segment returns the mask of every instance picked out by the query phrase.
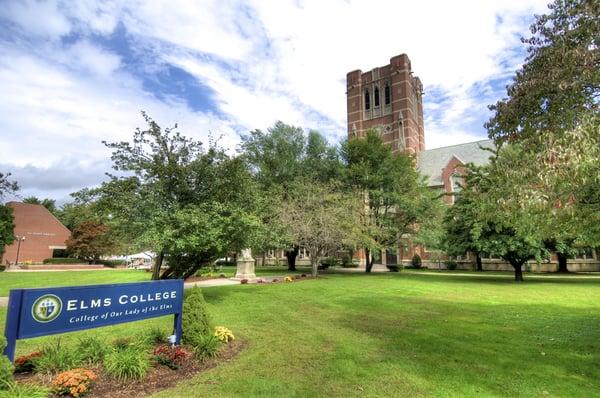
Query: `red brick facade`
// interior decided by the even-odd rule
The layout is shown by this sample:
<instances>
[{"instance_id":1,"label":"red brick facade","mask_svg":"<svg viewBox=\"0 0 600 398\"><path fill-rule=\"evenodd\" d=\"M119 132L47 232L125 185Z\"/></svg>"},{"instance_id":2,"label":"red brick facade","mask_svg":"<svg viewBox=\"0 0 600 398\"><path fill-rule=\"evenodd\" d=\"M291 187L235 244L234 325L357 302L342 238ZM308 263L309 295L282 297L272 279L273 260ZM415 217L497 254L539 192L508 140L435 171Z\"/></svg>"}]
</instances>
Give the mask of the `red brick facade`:
<instances>
[{"instance_id":1,"label":"red brick facade","mask_svg":"<svg viewBox=\"0 0 600 398\"><path fill-rule=\"evenodd\" d=\"M383 141L391 145L394 152L401 151L416 154L425 148L422 97L422 85L420 79L412 75L411 64L407 55L403 54L391 58L389 64L364 73L358 69L347 74L347 106L348 134L349 138L364 136L365 131L369 129L375 129L380 131Z\"/></svg>"},{"instance_id":2,"label":"red brick facade","mask_svg":"<svg viewBox=\"0 0 600 398\"><path fill-rule=\"evenodd\" d=\"M10 202L6 204L13 209L14 222L15 226L14 233L17 237L22 238L19 250L19 263L28 262L41 262L47 258L51 258L54 249L62 249L66 248L65 243L71 235L70 231L43 206L16 202ZM16 260L17 254L18 242L16 242L6 247L2 259L2 264L14 264Z\"/></svg>"}]
</instances>

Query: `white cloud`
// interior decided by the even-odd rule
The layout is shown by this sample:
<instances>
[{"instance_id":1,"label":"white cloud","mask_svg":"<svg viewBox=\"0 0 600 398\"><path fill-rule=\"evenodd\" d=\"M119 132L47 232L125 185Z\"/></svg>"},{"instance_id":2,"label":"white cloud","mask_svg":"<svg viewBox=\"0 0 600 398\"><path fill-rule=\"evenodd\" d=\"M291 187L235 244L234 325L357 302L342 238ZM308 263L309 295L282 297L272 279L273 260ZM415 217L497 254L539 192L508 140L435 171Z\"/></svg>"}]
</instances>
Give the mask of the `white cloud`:
<instances>
[{"instance_id":1,"label":"white cloud","mask_svg":"<svg viewBox=\"0 0 600 398\"><path fill-rule=\"evenodd\" d=\"M100 140L128 139L134 127L143 123L138 112L143 108L165 126L178 121L183 132L206 140L206 131L225 134L223 144L233 147L239 142L235 129L266 128L276 120L311 128L319 128L334 140L346 136L345 73L355 69L367 70L388 63L390 57L404 52L410 56L414 72L425 83L426 119L426 143L429 148L480 139L483 131L476 123L487 114L487 104L496 100L497 90L489 81L510 76L522 60L513 53L534 14L545 11L546 0L460 1L445 2L428 0L418 2L285 0L239 2L231 0L186 1L182 0L69 2L10 1L0 11L0 23L7 23L26 39L0 41L0 158L16 167L65 168L65 159L78 159L73 170L95 164L108 155ZM101 46L95 38L113 34L120 24L141 55L135 66L146 73L166 63L183 69L213 90L218 114L194 111L183 99L170 94L159 99L144 89L140 77L127 71L124 57Z\"/></svg>"},{"instance_id":2,"label":"white cloud","mask_svg":"<svg viewBox=\"0 0 600 398\"><path fill-rule=\"evenodd\" d=\"M46 1L25 0L21 1L12 1L4 2L0 8L0 17L16 24L31 34L53 38L57 38L69 33L71 29L71 24L65 16L60 10L56 1Z\"/></svg>"}]
</instances>

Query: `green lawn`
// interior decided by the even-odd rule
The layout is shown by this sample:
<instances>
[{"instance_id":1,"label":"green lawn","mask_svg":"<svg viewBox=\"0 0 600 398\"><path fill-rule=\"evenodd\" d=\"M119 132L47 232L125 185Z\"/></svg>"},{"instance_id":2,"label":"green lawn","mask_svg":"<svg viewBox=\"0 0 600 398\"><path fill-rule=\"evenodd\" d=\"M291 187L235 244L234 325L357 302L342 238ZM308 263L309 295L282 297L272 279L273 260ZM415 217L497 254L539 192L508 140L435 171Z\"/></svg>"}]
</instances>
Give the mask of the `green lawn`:
<instances>
[{"instance_id":1,"label":"green lawn","mask_svg":"<svg viewBox=\"0 0 600 398\"><path fill-rule=\"evenodd\" d=\"M335 396L541 396L597 396L600 386L600 278L532 278L516 285L510 278L461 276L443 273L432 275L413 272L379 274L328 275L319 279L286 284L230 286L203 289L216 325L225 325L249 343L247 348L232 361L181 383L178 387L155 395L164 398L186 397L273 396L300 397ZM113 336L142 333L149 321L84 332ZM46 337L18 342L18 352L26 352L32 350ZM168 317L150 321L168 327L171 321Z\"/></svg>"},{"instance_id":2,"label":"green lawn","mask_svg":"<svg viewBox=\"0 0 600 398\"><path fill-rule=\"evenodd\" d=\"M118 283L145 281L150 279L151 274L141 270L122 270L106 269L108 270L86 271L30 272L4 272L0 273L0 296L8 296L10 289L17 288L32 288L83 285L95 284Z\"/></svg>"}]
</instances>

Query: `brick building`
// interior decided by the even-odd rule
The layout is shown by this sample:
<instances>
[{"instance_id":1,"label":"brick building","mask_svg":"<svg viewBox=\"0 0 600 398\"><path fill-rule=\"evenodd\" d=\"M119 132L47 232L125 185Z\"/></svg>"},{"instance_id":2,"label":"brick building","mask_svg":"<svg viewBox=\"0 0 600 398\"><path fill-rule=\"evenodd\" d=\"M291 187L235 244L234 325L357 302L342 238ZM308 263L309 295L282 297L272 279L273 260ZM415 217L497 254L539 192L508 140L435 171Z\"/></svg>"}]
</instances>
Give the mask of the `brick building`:
<instances>
[{"instance_id":1,"label":"brick building","mask_svg":"<svg viewBox=\"0 0 600 398\"><path fill-rule=\"evenodd\" d=\"M51 213L44 206L17 202L10 202L5 205L13 209L14 222L15 226L14 233L20 240L20 244L16 241L12 244L6 247L1 260L1 264L14 264L17 258L17 249L19 249L18 262L20 263L29 262L38 263L53 256L53 249L66 249L65 243L69 238L71 234L69 230Z\"/></svg>"},{"instance_id":2,"label":"brick building","mask_svg":"<svg viewBox=\"0 0 600 398\"><path fill-rule=\"evenodd\" d=\"M403 151L409 153L416 154L425 149L422 97L422 85L420 79L412 74L410 59L405 53L391 58L389 64L366 72L357 70L347 73L347 114L349 138L362 137L366 130L373 129L378 130L382 135L383 141L391 145L394 152Z\"/></svg>"},{"instance_id":3,"label":"brick building","mask_svg":"<svg viewBox=\"0 0 600 398\"><path fill-rule=\"evenodd\" d=\"M347 128L349 139L364 136L366 130L374 129L380 132L384 142L391 145L393 152L403 152L415 155L418 169L427 179L429 187L448 194L443 200L449 205L453 204L454 197L450 195L460 189L460 182L467 163L482 165L488 163L491 153L488 149L494 149L493 140L485 140L440 148L425 150L425 141L422 99L423 90L421 80L412 74L411 63L407 55L403 54L391 58L389 64L366 72L355 70L347 74ZM444 268L443 256L430 252L424 247L414 246L407 249L391 248L375 256L375 263L382 265L404 263L409 262L415 252L421 256L425 267ZM583 249L577 257L568 261L569 269L573 271L600 271L600 263L597 250ZM500 259L487 256L483 259L484 270L512 270L511 266ZM534 271L554 271L558 268L554 256L550 262L541 264L531 263L526 266ZM467 253L457 260L460 268L472 269L476 258L471 254Z\"/></svg>"}]
</instances>

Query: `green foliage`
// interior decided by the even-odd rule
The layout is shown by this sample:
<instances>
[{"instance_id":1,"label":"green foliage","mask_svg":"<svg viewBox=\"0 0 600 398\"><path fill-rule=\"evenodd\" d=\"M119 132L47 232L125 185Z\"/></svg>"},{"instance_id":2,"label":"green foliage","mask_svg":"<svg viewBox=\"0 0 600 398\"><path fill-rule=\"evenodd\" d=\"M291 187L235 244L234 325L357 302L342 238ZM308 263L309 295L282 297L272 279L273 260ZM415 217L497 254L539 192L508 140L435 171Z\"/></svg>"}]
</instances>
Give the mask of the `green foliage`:
<instances>
[{"instance_id":1,"label":"green foliage","mask_svg":"<svg viewBox=\"0 0 600 398\"><path fill-rule=\"evenodd\" d=\"M86 363L91 364L101 363L104 358L110 351L110 347L104 340L94 336L90 336L79 339L77 350L82 361Z\"/></svg>"},{"instance_id":2,"label":"green foliage","mask_svg":"<svg viewBox=\"0 0 600 398\"><path fill-rule=\"evenodd\" d=\"M15 239L14 232L13 213L11 208L7 206L0 204L0 258L4 252L4 247L11 244ZM0 172L0 177L2 176Z\"/></svg>"},{"instance_id":3,"label":"green foliage","mask_svg":"<svg viewBox=\"0 0 600 398\"><path fill-rule=\"evenodd\" d=\"M122 337L115 339L112 343L112 344L115 350L119 351L126 350L131 348L135 348L139 343L139 341L135 341L130 337Z\"/></svg>"},{"instance_id":4,"label":"green foliage","mask_svg":"<svg viewBox=\"0 0 600 398\"><path fill-rule=\"evenodd\" d=\"M198 357L203 358L210 358L218 356L219 349L221 346L221 341L217 337L212 334L207 334L205 335L200 335L195 338L193 343L194 351Z\"/></svg>"},{"instance_id":5,"label":"green foliage","mask_svg":"<svg viewBox=\"0 0 600 398\"><path fill-rule=\"evenodd\" d=\"M417 234L416 227L426 219L433 208L439 206L439 202L434 192L428 188L424 180L415 169L413 157L404 153L394 154L389 145L383 143L382 138L374 131L368 131L366 137L350 139L342 146L342 154L346 164L346 181L348 185L364 193L368 209L361 219L367 233L362 243L368 260L366 269L369 273L373 264L373 258L370 254L385 248L398 247L398 236Z\"/></svg>"},{"instance_id":6,"label":"green foliage","mask_svg":"<svg viewBox=\"0 0 600 398\"><path fill-rule=\"evenodd\" d=\"M13 371L14 369L7 357L2 354L7 344L6 338L2 335L0 335L0 391L10 388L13 382Z\"/></svg>"},{"instance_id":7,"label":"green foliage","mask_svg":"<svg viewBox=\"0 0 600 398\"><path fill-rule=\"evenodd\" d=\"M104 360L104 368L107 374L112 377L121 381L141 379L145 376L150 366L150 360L149 355L145 351L135 347L129 347L127 348L113 351L107 355Z\"/></svg>"},{"instance_id":8,"label":"green foliage","mask_svg":"<svg viewBox=\"0 0 600 398\"><path fill-rule=\"evenodd\" d=\"M8 389L4 390L0 389L0 398L46 398L50 393L50 389L46 387L34 384L28 383L11 383Z\"/></svg>"},{"instance_id":9,"label":"green foliage","mask_svg":"<svg viewBox=\"0 0 600 398\"><path fill-rule=\"evenodd\" d=\"M204 337L212 334L212 327L206 304L201 289L194 287L185 291L183 309L182 328L183 326L182 340L184 343L195 347L202 342Z\"/></svg>"},{"instance_id":10,"label":"green foliage","mask_svg":"<svg viewBox=\"0 0 600 398\"><path fill-rule=\"evenodd\" d=\"M159 327L156 326L151 328L147 330L146 336L147 340L150 345L155 345L163 343L165 343L167 339L168 333L163 329Z\"/></svg>"},{"instance_id":11,"label":"green foliage","mask_svg":"<svg viewBox=\"0 0 600 398\"><path fill-rule=\"evenodd\" d=\"M445 260L446 269L451 270L456 270L458 265L456 261L450 260L446 261Z\"/></svg>"},{"instance_id":12,"label":"green foliage","mask_svg":"<svg viewBox=\"0 0 600 398\"><path fill-rule=\"evenodd\" d=\"M1 173L0 171L0 199L2 199L5 195L14 193L15 192L19 190L19 186L16 182L10 181L9 177L11 176L11 173Z\"/></svg>"},{"instance_id":13,"label":"green foliage","mask_svg":"<svg viewBox=\"0 0 600 398\"><path fill-rule=\"evenodd\" d=\"M288 198L278 206L279 218L279 223L285 227L286 233L293 245L299 247L304 247L309 251L312 271L312 275L316 277L319 264L324 257L335 255L338 251L348 247L355 246L367 239L362 221L362 212L364 208L361 199L361 195L355 192L344 192L339 186L306 180L299 182L289 194Z\"/></svg>"},{"instance_id":14,"label":"green foliage","mask_svg":"<svg viewBox=\"0 0 600 398\"><path fill-rule=\"evenodd\" d=\"M40 205L46 208L50 213L55 214L56 214L57 210L56 204L56 200L47 198L43 199L40 199L34 196L30 196L23 199L23 203L26 203Z\"/></svg>"},{"instance_id":15,"label":"green foliage","mask_svg":"<svg viewBox=\"0 0 600 398\"><path fill-rule=\"evenodd\" d=\"M422 260L420 256L420 255L415 253L412 258L411 261L412 268L419 269L422 267Z\"/></svg>"},{"instance_id":16,"label":"green foliage","mask_svg":"<svg viewBox=\"0 0 600 398\"><path fill-rule=\"evenodd\" d=\"M36 371L40 373L54 374L59 372L68 370L76 367L82 363L82 359L77 349L64 345L61 339L57 338L50 341L42 346L42 355L34 360Z\"/></svg>"},{"instance_id":17,"label":"green foliage","mask_svg":"<svg viewBox=\"0 0 600 398\"><path fill-rule=\"evenodd\" d=\"M43 264L82 264L84 263L81 259L68 257L59 258L61 257L57 257L55 258L48 258L43 260Z\"/></svg>"},{"instance_id":18,"label":"green foliage","mask_svg":"<svg viewBox=\"0 0 600 398\"><path fill-rule=\"evenodd\" d=\"M582 119L582 115L589 113L598 114L598 101L600 96L600 24L598 16L600 12L600 5L599 1L583 0L556 0L549 5L550 13L543 15L538 15L531 27L532 36L522 40L528 47L528 55L521 69L517 72L513 83L507 87L507 97L489 108L496 113L486 125L490 137L502 141L517 137L534 136L542 132L546 134L554 134L576 128Z\"/></svg>"},{"instance_id":19,"label":"green foliage","mask_svg":"<svg viewBox=\"0 0 600 398\"><path fill-rule=\"evenodd\" d=\"M388 265L386 266L389 271L392 272L398 272L400 271L404 268L402 264L397 264L399 265Z\"/></svg>"}]
</instances>

